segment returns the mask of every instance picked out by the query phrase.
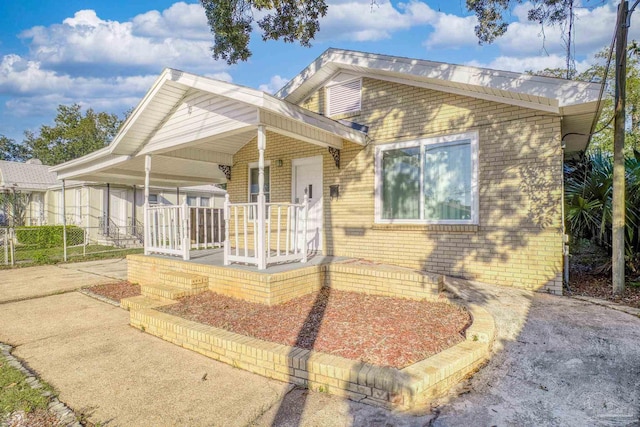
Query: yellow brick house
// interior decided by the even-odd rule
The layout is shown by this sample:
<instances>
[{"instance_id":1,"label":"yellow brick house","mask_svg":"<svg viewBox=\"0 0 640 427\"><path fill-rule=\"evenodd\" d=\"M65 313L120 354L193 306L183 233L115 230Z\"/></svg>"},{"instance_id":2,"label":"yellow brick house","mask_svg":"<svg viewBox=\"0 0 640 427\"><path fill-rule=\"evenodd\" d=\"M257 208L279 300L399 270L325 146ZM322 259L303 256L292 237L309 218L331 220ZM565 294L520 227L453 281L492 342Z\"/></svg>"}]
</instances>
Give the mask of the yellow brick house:
<instances>
[{"instance_id":1,"label":"yellow brick house","mask_svg":"<svg viewBox=\"0 0 640 427\"><path fill-rule=\"evenodd\" d=\"M53 168L60 179L167 186L227 183L228 198L223 209L225 228L218 233L226 267L239 263L264 270L286 263L305 263L317 257L348 257L507 286L562 293L564 242L562 202L564 157L584 150L595 112L600 86L595 84L383 55L328 49L273 96L254 89L170 69L164 71L107 148ZM150 207L146 190L145 254L162 254L192 259L187 212Z\"/></svg>"}]
</instances>

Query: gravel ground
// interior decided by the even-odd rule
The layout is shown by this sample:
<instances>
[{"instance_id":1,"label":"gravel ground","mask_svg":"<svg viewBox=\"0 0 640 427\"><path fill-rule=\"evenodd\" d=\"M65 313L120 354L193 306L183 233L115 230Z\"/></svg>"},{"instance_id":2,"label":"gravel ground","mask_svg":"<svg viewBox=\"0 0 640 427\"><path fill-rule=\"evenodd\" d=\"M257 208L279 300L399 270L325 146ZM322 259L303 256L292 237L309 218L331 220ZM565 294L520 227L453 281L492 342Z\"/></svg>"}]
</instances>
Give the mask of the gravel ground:
<instances>
[{"instance_id":1,"label":"gravel ground","mask_svg":"<svg viewBox=\"0 0 640 427\"><path fill-rule=\"evenodd\" d=\"M120 281L120 282L98 285L88 288L88 290L94 293L118 302L124 298L141 295L140 285L134 285L125 281Z\"/></svg>"},{"instance_id":2,"label":"gravel ground","mask_svg":"<svg viewBox=\"0 0 640 427\"><path fill-rule=\"evenodd\" d=\"M264 340L323 352L378 365L401 368L439 352L464 340L463 333L471 319L465 310L448 304L368 295L334 290L325 287L322 291L300 297L279 305L270 307L261 304L251 303L209 292L181 299L179 303L161 308L165 312L195 321Z\"/></svg>"}]
</instances>

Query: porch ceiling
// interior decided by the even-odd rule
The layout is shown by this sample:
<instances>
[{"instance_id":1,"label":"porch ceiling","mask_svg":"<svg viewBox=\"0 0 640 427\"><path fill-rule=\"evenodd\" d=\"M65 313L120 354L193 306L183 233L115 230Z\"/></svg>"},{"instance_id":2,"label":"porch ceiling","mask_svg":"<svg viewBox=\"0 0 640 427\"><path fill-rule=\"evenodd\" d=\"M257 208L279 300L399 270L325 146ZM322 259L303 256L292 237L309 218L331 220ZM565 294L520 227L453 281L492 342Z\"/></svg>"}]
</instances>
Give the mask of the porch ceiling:
<instances>
[{"instance_id":1,"label":"porch ceiling","mask_svg":"<svg viewBox=\"0 0 640 427\"><path fill-rule=\"evenodd\" d=\"M344 139L362 145L368 141L365 134L342 124L256 90L174 70L166 69L131 115L108 147L86 156L51 168L60 179L68 179L130 184L144 183L144 157L148 154L153 155L151 170L151 185L190 185L225 182L226 178L217 166L222 165L231 166L234 154L256 136L259 124L271 131L317 145L341 148Z\"/></svg>"}]
</instances>

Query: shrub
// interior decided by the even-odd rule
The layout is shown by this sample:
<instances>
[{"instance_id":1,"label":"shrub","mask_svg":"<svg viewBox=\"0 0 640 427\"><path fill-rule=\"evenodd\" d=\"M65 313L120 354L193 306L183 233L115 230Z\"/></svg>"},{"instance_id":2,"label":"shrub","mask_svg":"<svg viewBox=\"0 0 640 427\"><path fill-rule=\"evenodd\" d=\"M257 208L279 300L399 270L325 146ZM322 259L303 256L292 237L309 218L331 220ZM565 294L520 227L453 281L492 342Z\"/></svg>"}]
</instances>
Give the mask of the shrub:
<instances>
[{"instance_id":1,"label":"shrub","mask_svg":"<svg viewBox=\"0 0 640 427\"><path fill-rule=\"evenodd\" d=\"M59 247L63 246L63 226L55 225L57 226L35 226L17 227L15 230L18 243L25 245L32 245L40 248ZM67 246L79 245L84 243L84 233L82 229L76 226L67 226Z\"/></svg>"}]
</instances>

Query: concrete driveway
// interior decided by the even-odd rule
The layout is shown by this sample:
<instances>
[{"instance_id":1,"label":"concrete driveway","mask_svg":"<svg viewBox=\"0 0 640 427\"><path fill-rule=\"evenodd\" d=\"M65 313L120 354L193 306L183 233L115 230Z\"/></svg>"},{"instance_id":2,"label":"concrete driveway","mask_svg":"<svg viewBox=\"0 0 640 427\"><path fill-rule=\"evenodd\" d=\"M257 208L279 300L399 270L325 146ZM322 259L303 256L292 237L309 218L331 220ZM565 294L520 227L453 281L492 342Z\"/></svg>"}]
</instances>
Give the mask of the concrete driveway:
<instances>
[{"instance_id":1,"label":"concrete driveway","mask_svg":"<svg viewBox=\"0 0 640 427\"><path fill-rule=\"evenodd\" d=\"M75 292L0 305L0 340L15 346L14 354L25 361L59 391L61 400L77 411L87 414L89 420L111 426L142 425L370 426L549 425L639 425L640 385L640 318L577 300L459 281L449 281L449 286L458 294L481 304L496 316L499 335L495 355L484 369L421 415L395 413L320 393L308 392L221 364L128 327L128 313ZM47 281L55 270L66 274L69 266L47 271ZM0 270L0 283L6 283L8 272Z\"/></svg>"}]
</instances>

